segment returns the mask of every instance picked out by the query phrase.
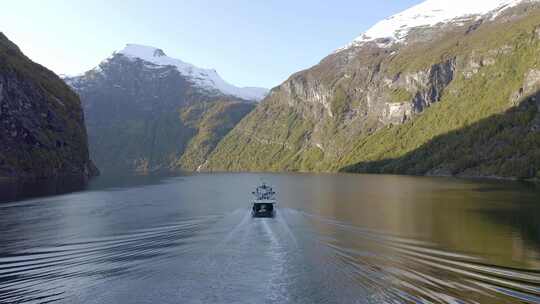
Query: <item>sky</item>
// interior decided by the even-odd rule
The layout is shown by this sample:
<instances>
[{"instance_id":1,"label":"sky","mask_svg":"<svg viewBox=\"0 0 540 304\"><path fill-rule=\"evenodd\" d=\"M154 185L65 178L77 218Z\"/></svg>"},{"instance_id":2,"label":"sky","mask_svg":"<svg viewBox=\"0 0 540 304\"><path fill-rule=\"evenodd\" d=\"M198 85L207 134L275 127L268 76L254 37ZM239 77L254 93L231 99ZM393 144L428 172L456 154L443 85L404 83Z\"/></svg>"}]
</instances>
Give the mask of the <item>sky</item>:
<instances>
[{"instance_id":1,"label":"sky","mask_svg":"<svg viewBox=\"0 0 540 304\"><path fill-rule=\"evenodd\" d=\"M420 0L190 0L117 1L93 0L51 0L45 1L31 0L17 1L1 0L0 30L30 58L59 74L76 75L91 69L127 43L136 43L162 48L167 55L204 68L214 68L227 81L238 86L257 86L271 88L278 85L292 74L314 65L336 49L347 44L378 21L421 2Z\"/></svg>"}]
</instances>

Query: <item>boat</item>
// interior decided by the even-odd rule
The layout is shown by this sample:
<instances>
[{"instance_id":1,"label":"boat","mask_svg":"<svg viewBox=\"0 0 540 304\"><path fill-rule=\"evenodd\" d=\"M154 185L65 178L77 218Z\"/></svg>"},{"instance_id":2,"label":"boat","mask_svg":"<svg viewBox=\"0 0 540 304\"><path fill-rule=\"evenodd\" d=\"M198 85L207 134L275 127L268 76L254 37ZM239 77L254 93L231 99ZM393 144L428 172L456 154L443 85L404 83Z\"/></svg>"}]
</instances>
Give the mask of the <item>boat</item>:
<instances>
[{"instance_id":1,"label":"boat","mask_svg":"<svg viewBox=\"0 0 540 304\"><path fill-rule=\"evenodd\" d=\"M252 217L275 217L275 206L277 202L275 197L276 193L272 187L263 182L262 185L258 186L252 193L255 197L252 201Z\"/></svg>"}]
</instances>

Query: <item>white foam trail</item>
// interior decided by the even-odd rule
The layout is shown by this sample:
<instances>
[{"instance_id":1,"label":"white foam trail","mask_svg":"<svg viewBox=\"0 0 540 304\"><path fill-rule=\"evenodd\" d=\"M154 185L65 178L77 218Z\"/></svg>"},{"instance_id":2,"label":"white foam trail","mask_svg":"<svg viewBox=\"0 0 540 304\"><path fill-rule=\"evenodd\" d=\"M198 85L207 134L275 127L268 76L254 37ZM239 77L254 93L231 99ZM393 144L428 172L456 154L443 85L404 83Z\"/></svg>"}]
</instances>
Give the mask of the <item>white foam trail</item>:
<instances>
[{"instance_id":1,"label":"white foam trail","mask_svg":"<svg viewBox=\"0 0 540 304\"><path fill-rule=\"evenodd\" d=\"M218 245L218 247L231 241L234 236L242 229L247 225L250 219L250 211L246 211L245 214L239 224L234 227L224 238ZM235 213L240 211L241 209L237 210L239 211L233 212Z\"/></svg>"},{"instance_id":2,"label":"white foam trail","mask_svg":"<svg viewBox=\"0 0 540 304\"><path fill-rule=\"evenodd\" d=\"M287 234L290 238L294 244L296 250L297 248L298 250L298 242L296 237L293 233L289 226L283 217L281 212L278 212L276 218L285 230Z\"/></svg>"}]
</instances>

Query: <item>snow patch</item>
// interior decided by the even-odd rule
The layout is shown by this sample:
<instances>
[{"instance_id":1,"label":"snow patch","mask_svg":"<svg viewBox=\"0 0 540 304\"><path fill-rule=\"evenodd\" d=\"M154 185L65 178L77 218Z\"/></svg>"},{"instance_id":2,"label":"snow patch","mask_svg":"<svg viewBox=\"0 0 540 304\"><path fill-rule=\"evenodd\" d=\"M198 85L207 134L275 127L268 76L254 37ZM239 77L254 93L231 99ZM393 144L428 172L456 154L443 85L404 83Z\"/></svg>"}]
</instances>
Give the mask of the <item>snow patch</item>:
<instances>
[{"instance_id":1,"label":"snow patch","mask_svg":"<svg viewBox=\"0 0 540 304\"><path fill-rule=\"evenodd\" d=\"M174 58L169 57L160 49L154 47L135 44L127 44L125 48L115 53L120 54L132 59L139 59L160 66L174 66L183 75L191 79L197 86L210 91L217 90L226 95L231 95L248 100L254 100L258 101L263 99L268 93L268 89L255 87L237 87L224 81L214 69L206 69L197 67L193 65Z\"/></svg>"},{"instance_id":2,"label":"snow patch","mask_svg":"<svg viewBox=\"0 0 540 304\"><path fill-rule=\"evenodd\" d=\"M427 0L402 12L387 18L377 23L347 46L339 49L335 52L354 46L357 46L370 41L374 41L380 39L390 39L384 43L378 43L379 47L389 46L395 43L404 42L409 32L415 28L428 27L451 22L461 22L464 20L476 19L487 14L492 14L496 16L504 10L524 2L536 2L540 0L455 0L451 1L445 0Z\"/></svg>"}]
</instances>

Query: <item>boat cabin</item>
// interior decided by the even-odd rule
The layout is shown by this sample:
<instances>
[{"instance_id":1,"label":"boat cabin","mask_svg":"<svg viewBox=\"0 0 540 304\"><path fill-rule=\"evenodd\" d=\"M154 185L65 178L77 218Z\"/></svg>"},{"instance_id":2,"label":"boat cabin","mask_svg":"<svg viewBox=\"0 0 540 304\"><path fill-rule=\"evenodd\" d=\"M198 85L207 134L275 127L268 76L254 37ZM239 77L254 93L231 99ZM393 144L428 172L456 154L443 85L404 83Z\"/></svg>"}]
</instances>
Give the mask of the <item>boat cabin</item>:
<instances>
[{"instance_id":1,"label":"boat cabin","mask_svg":"<svg viewBox=\"0 0 540 304\"><path fill-rule=\"evenodd\" d=\"M275 214L275 207L276 201L275 196L276 192L269 186L265 183L261 184L263 185L257 187L255 191L251 193L256 197L252 202L253 206L252 207L252 213L253 217L273 217Z\"/></svg>"}]
</instances>

